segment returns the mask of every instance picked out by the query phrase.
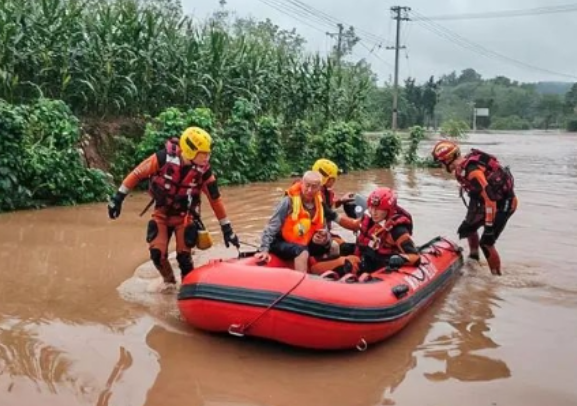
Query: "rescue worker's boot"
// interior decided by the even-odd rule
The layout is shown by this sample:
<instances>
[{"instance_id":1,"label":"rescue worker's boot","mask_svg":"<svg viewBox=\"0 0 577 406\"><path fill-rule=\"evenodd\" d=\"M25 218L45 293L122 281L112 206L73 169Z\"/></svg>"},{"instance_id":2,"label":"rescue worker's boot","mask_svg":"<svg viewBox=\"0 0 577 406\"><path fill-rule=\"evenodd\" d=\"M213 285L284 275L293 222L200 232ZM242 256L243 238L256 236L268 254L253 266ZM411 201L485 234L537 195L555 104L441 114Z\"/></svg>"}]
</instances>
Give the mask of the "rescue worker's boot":
<instances>
[{"instance_id":1,"label":"rescue worker's boot","mask_svg":"<svg viewBox=\"0 0 577 406\"><path fill-rule=\"evenodd\" d=\"M493 275L502 275L501 270L501 264L500 257L495 247L496 246L481 246L482 250L487 260L490 270Z\"/></svg>"},{"instance_id":2,"label":"rescue worker's boot","mask_svg":"<svg viewBox=\"0 0 577 406\"><path fill-rule=\"evenodd\" d=\"M181 280L184 281L184 278L193 270L194 266L191 253L190 251L184 251L182 252L178 252L176 257L181 273Z\"/></svg>"},{"instance_id":3,"label":"rescue worker's boot","mask_svg":"<svg viewBox=\"0 0 577 406\"><path fill-rule=\"evenodd\" d=\"M174 274L173 269L168 259L164 259L161 263L159 267L157 267L157 269L161 275L163 279L163 281L167 284L176 284L176 280Z\"/></svg>"},{"instance_id":4,"label":"rescue worker's boot","mask_svg":"<svg viewBox=\"0 0 577 406\"><path fill-rule=\"evenodd\" d=\"M472 260L479 261L480 259L479 251L480 245L480 241L479 236L477 232L476 232L467 237L469 248L469 254L468 258Z\"/></svg>"},{"instance_id":5,"label":"rescue worker's boot","mask_svg":"<svg viewBox=\"0 0 577 406\"><path fill-rule=\"evenodd\" d=\"M155 267L158 271L166 284L175 284L176 282L173 271L172 267L168 259L168 255L162 253L162 251L156 248L150 248L150 257Z\"/></svg>"}]
</instances>

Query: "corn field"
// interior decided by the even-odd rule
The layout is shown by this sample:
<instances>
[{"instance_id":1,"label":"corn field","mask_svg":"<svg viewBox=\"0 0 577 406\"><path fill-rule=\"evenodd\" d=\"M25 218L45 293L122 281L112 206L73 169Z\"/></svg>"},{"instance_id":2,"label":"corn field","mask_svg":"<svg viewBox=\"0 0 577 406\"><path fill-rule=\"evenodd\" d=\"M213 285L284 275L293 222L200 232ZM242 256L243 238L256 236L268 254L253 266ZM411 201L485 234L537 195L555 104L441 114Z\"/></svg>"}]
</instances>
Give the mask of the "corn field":
<instances>
[{"instance_id":1,"label":"corn field","mask_svg":"<svg viewBox=\"0 0 577 406\"><path fill-rule=\"evenodd\" d=\"M280 119L288 126L299 120L310 120L325 124L336 118L343 120L357 120L362 117L365 99L373 82L365 66L347 64L339 65L332 59L303 53L262 38L263 32L235 32L212 20L199 22L187 16L178 17L141 4L135 0L99 1L64 0L1 0L0 5L0 97L10 103L24 103L41 97L64 100L77 115L102 116L156 114L167 107L208 107L221 122L229 118L236 99L241 97L250 101L260 114L269 114Z\"/></svg>"}]
</instances>

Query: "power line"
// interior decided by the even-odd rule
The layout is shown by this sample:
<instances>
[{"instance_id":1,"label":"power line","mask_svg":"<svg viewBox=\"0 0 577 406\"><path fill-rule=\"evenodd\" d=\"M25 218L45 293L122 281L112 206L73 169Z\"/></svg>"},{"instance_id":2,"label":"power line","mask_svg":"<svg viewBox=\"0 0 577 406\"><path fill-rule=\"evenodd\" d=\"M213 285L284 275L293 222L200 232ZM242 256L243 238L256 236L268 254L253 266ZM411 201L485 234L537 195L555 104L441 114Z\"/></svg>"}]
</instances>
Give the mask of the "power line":
<instances>
[{"instance_id":1,"label":"power line","mask_svg":"<svg viewBox=\"0 0 577 406\"><path fill-rule=\"evenodd\" d=\"M344 28L345 23L319 10L317 10L297 0L285 0L287 3L282 0L258 0L281 13L294 19L307 26L325 34L327 34L326 30L319 27L329 27L334 28L335 24ZM368 33L368 36L363 35L361 39L375 47L382 47L384 42L391 42L383 38L367 32L363 30L357 29L356 31L360 33ZM382 60L387 65L386 61ZM376 56L378 60L380 58Z\"/></svg>"},{"instance_id":2,"label":"power line","mask_svg":"<svg viewBox=\"0 0 577 406\"><path fill-rule=\"evenodd\" d=\"M577 79L577 75L573 75L557 72L529 64L515 59L484 47L467 39L452 31L432 21L427 17L417 12L413 11L413 15L417 18L411 18L423 27L441 37L446 39L463 48L486 57L499 60L521 67L553 75L569 78L573 80Z\"/></svg>"},{"instance_id":3,"label":"power line","mask_svg":"<svg viewBox=\"0 0 577 406\"><path fill-rule=\"evenodd\" d=\"M304 18L317 24L333 27L336 25L341 24L344 26L351 26L355 27L355 30L369 41L377 44L390 41L366 30L359 28L353 24L348 23L342 20L336 18L320 10L314 8L298 0L265 0L259 0L262 2L280 11L279 8L283 9L283 13L289 13Z\"/></svg>"},{"instance_id":4,"label":"power line","mask_svg":"<svg viewBox=\"0 0 577 406\"><path fill-rule=\"evenodd\" d=\"M258 0L261 2L290 17L309 27L321 32L325 34L325 31L317 26L310 23L303 19L307 17L301 13L297 13L284 5L274 1L275 0Z\"/></svg>"},{"instance_id":5,"label":"power line","mask_svg":"<svg viewBox=\"0 0 577 406\"><path fill-rule=\"evenodd\" d=\"M364 48L368 50L369 52L365 57L364 59L371 55L380 61L391 69L394 69L394 66L390 63L374 52L375 51L375 47L374 45L371 49L361 41L358 43ZM382 46L378 46L379 49Z\"/></svg>"},{"instance_id":6,"label":"power line","mask_svg":"<svg viewBox=\"0 0 577 406\"><path fill-rule=\"evenodd\" d=\"M572 12L577 11L577 4L566 4L568 5L553 6L549 6L519 10L509 10L475 13L469 13L459 14L430 16L426 18L430 21L435 20L437 21L442 20L455 20L478 19L503 18L519 17L548 14ZM418 21L422 18L415 18L414 21Z\"/></svg>"}]
</instances>

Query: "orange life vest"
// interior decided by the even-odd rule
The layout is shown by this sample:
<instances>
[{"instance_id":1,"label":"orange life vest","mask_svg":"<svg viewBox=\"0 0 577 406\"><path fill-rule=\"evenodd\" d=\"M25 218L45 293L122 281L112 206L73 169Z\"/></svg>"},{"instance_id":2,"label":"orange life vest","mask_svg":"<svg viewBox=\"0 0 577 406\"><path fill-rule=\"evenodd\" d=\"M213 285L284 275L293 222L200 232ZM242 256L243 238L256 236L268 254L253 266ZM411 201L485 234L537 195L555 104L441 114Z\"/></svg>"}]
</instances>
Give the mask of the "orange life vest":
<instances>
[{"instance_id":1,"label":"orange life vest","mask_svg":"<svg viewBox=\"0 0 577 406\"><path fill-rule=\"evenodd\" d=\"M395 226L402 225L407 226L410 235L412 235L413 224L411 214L398 206L396 211L392 217L386 221L384 225L374 222L368 214L364 215L361 221L360 231L357 240L357 256L362 251L368 249L372 250L381 255L388 256L398 253L398 249L395 244L391 236L390 232Z\"/></svg>"},{"instance_id":2,"label":"orange life vest","mask_svg":"<svg viewBox=\"0 0 577 406\"><path fill-rule=\"evenodd\" d=\"M286 191L286 195L291 198L292 210L286 218L281 231L282 236L285 241L301 245L308 245L312 238L315 232L319 231L325 227L324 218L324 213L321 194L319 191L315 196L314 200L315 208L315 213L312 219L309 212L304 208L301 195L302 191L302 182L296 182Z\"/></svg>"},{"instance_id":3,"label":"orange life vest","mask_svg":"<svg viewBox=\"0 0 577 406\"><path fill-rule=\"evenodd\" d=\"M151 177L149 184L149 194L153 197L158 208L165 207L171 211L181 214L189 212L193 212L200 203L200 197L202 182L202 176L209 168L208 164L202 167L194 165L184 166L180 154L181 152L178 143L178 139L174 138L166 141L166 161L161 167L158 172Z\"/></svg>"},{"instance_id":4,"label":"orange life vest","mask_svg":"<svg viewBox=\"0 0 577 406\"><path fill-rule=\"evenodd\" d=\"M468 178L467 167L471 164L477 164L485 174L488 185L486 192L491 200L496 201L503 199L512 195L514 187L514 178L508 167L503 167L495 156L476 149L472 149L470 154L466 155L464 160L456 170L456 176L457 180L466 192L470 194L474 193L472 184Z\"/></svg>"}]
</instances>

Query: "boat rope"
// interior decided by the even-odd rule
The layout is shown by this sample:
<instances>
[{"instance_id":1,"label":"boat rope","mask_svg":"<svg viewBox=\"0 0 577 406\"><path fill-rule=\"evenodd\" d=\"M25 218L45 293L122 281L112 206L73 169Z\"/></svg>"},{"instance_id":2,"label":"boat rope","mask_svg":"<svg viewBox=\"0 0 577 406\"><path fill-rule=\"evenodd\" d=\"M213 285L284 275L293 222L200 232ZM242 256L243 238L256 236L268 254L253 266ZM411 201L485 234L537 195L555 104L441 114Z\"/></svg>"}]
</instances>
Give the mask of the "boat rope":
<instances>
[{"instance_id":1,"label":"boat rope","mask_svg":"<svg viewBox=\"0 0 577 406\"><path fill-rule=\"evenodd\" d=\"M232 324L228 329L229 334L241 337L245 335L248 330L269 311L298 287L307 277L308 273L304 272L302 276L295 285L286 292L281 295L268 306L264 311L251 321L245 325L239 324Z\"/></svg>"},{"instance_id":2,"label":"boat rope","mask_svg":"<svg viewBox=\"0 0 577 406\"><path fill-rule=\"evenodd\" d=\"M418 250L422 252L431 254L435 256L440 256L442 250L458 254L464 250L461 247L444 237L439 237L444 241L450 244L450 248L442 246L435 245L428 247L430 250L429 252L425 252L420 249ZM398 270L391 270L414 278L421 282L423 282L426 278L426 271L421 267L432 264L429 258L426 262L424 261L425 257L422 257L423 261L421 263L418 268L421 272L421 278L411 273L406 272Z\"/></svg>"},{"instance_id":3,"label":"boat rope","mask_svg":"<svg viewBox=\"0 0 577 406\"><path fill-rule=\"evenodd\" d=\"M424 270L423 268L422 270L422 265L421 265L416 269L419 269L421 273L421 277L419 277L411 273L398 270L396 272L415 278L417 281L422 282L426 280L426 274Z\"/></svg>"},{"instance_id":4,"label":"boat rope","mask_svg":"<svg viewBox=\"0 0 577 406\"><path fill-rule=\"evenodd\" d=\"M359 351L362 352L366 351L368 347L368 344L364 338L361 338L357 344L355 348Z\"/></svg>"}]
</instances>

